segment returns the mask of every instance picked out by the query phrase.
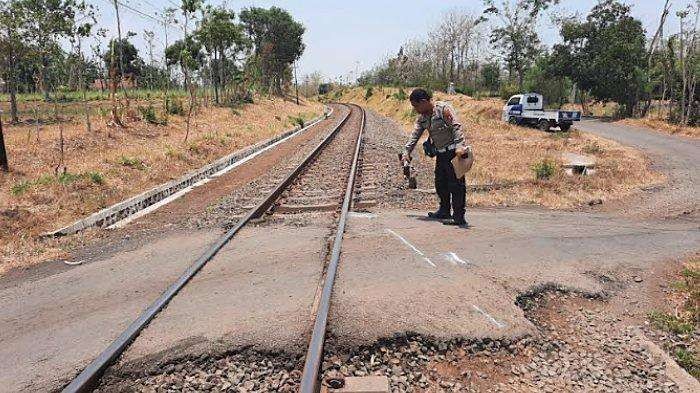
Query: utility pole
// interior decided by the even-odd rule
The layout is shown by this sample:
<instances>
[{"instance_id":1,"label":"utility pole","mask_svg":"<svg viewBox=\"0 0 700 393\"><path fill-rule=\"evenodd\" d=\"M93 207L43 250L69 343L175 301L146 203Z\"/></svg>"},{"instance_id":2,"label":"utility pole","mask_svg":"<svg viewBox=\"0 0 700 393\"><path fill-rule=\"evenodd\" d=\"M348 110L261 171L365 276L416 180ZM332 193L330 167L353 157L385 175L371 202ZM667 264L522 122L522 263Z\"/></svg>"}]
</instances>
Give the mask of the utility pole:
<instances>
[{"instance_id":1,"label":"utility pole","mask_svg":"<svg viewBox=\"0 0 700 393\"><path fill-rule=\"evenodd\" d=\"M296 100L296 104L299 105L299 94L298 89L297 74L296 59L294 62L294 78L295 82Z\"/></svg>"},{"instance_id":2,"label":"utility pole","mask_svg":"<svg viewBox=\"0 0 700 393\"><path fill-rule=\"evenodd\" d=\"M9 172L9 167L4 138L2 122L2 112L0 109L0 170L5 172Z\"/></svg>"}]
</instances>

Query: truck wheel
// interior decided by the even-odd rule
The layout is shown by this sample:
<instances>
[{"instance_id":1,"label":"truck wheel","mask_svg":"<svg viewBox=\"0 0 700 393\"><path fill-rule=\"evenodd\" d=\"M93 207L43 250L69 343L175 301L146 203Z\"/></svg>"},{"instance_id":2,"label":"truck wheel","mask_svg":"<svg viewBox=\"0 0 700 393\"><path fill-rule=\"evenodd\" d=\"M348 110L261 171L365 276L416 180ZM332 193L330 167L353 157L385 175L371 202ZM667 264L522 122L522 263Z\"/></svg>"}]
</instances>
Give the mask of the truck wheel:
<instances>
[{"instance_id":1,"label":"truck wheel","mask_svg":"<svg viewBox=\"0 0 700 393\"><path fill-rule=\"evenodd\" d=\"M519 122L515 116L510 116L508 120L509 124L514 125L518 125Z\"/></svg>"},{"instance_id":2,"label":"truck wheel","mask_svg":"<svg viewBox=\"0 0 700 393\"><path fill-rule=\"evenodd\" d=\"M562 124L559 126L562 132L568 132L570 130L571 126L571 124Z\"/></svg>"},{"instance_id":3,"label":"truck wheel","mask_svg":"<svg viewBox=\"0 0 700 393\"><path fill-rule=\"evenodd\" d=\"M538 122L538 127L541 131L548 132L549 132L550 128L550 125L548 120L544 119Z\"/></svg>"}]
</instances>

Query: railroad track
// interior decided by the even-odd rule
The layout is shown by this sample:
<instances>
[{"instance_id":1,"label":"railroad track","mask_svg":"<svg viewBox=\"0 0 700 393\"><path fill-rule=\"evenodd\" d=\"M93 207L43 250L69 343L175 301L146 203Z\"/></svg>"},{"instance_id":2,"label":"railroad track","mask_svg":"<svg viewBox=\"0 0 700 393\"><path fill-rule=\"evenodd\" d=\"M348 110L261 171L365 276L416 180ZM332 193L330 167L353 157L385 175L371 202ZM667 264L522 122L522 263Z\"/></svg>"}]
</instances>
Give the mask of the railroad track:
<instances>
[{"instance_id":1,"label":"railroad track","mask_svg":"<svg viewBox=\"0 0 700 393\"><path fill-rule=\"evenodd\" d=\"M339 262L343 236L350 210L354 207L360 209L374 204L373 193L373 168L369 165L363 167L361 158L363 133L365 125L365 112L360 106L339 103L350 110L333 129L312 151L307 157L272 188L265 190L267 194L244 214L194 262L96 358L73 380L64 388L62 392L85 392L94 389L109 366L119 357L158 314L199 271L243 228L254 219L264 219L268 216L326 212L336 215L333 242L321 279L323 287L315 300L315 317L300 388L301 392L317 392L319 385L319 376L332 290ZM362 186L356 189L356 182Z\"/></svg>"}]
</instances>

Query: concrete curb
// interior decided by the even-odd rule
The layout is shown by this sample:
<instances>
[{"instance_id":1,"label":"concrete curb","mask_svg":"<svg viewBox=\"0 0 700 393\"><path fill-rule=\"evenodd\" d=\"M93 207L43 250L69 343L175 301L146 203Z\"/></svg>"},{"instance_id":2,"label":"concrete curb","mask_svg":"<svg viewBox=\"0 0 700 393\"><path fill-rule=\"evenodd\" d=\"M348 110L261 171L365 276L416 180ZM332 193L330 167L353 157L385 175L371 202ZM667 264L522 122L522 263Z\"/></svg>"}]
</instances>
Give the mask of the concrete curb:
<instances>
[{"instance_id":1,"label":"concrete curb","mask_svg":"<svg viewBox=\"0 0 700 393\"><path fill-rule=\"evenodd\" d=\"M671 380L677 384L680 392L683 393L691 393L700 391L700 383L685 370L677 364L675 360L653 341L649 340L639 328L633 330L641 344L655 357L664 363L666 370L666 374Z\"/></svg>"},{"instance_id":2,"label":"concrete curb","mask_svg":"<svg viewBox=\"0 0 700 393\"><path fill-rule=\"evenodd\" d=\"M332 114L332 108L326 107L324 114L315 118L303 128L296 127L272 138L234 152L187 174L177 179L160 185L152 189L103 209L89 216L57 230L42 234L41 237L58 237L73 234L91 227L107 227L131 216L201 181L208 179L247 157L259 152L284 139L306 130Z\"/></svg>"}]
</instances>

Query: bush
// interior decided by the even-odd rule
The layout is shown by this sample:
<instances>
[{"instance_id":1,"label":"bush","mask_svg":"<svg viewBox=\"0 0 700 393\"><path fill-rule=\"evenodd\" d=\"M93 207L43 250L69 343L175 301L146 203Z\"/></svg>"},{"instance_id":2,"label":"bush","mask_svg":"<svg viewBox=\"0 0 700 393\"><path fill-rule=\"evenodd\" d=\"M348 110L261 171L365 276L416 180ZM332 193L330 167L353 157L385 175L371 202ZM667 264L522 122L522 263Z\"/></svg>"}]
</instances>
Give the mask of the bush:
<instances>
[{"instance_id":1,"label":"bush","mask_svg":"<svg viewBox=\"0 0 700 393\"><path fill-rule=\"evenodd\" d=\"M371 86L366 88L364 98L366 102L373 94L373 86L372 88Z\"/></svg>"},{"instance_id":2,"label":"bush","mask_svg":"<svg viewBox=\"0 0 700 393\"><path fill-rule=\"evenodd\" d=\"M521 93L519 90L518 86L514 84L503 84L500 86L499 93L500 97L504 100L508 100L513 95Z\"/></svg>"},{"instance_id":3,"label":"bush","mask_svg":"<svg viewBox=\"0 0 700 393\"><path fill-rule=\"evenodd\" d=\"M303 117L299 116L289 116L289 120L290 120L292 124L298 126L299 128L303 128L305 126L305 122Z\"/></svg>"},{"instance_id":4,"label":"bush","mask_svg":"<svg viewBox=\"0 0 700 393\"><path fill-rule=\"evenodd\" d=\"M88 172L84 174L84 178L85 177L89 179L94 183L100 185L104 184L105 182L104 176L99 172Z\"/></svg>"},{"instance_id":5,"label":"bush","mask_svg":"<svg viewBox=\"0 0 700 393\"><path fill-rule=\"evenodd\" d=\"M138 109L140 113L143 120L150 124L161 125L165 125L167 121L158 119L156 114L155 109L151 103L146 107L139 106Z\"/></svg>"},{"instance_id":6,"label":"bush","mask_svg":"<svg viewBox=\"0 0 700 393\"><path fill-rule=\"evenodd\" d=\"M32 184L28 181L22 181L16 184L15 184L11 187L10 191L12 195L17 196L22 194L28 190L31 185Z\"/></svg>"},{"instance_id":7,"label":"bush","mask_svg":"<svg viewBox=\"0 0 700 393\"><path fill-rule=\"evenodd\" d=\"M398 101L403 101L407 99L408 97L408 96L403 89L404 88L400 88L399 91L393 94L393 98Z\"/></svg>"},{"instance_id":8,"label":"bush","mask_svg":"<svg viewBox=\"0 0 700 393\"><path fill-rule=\"evenodd\" d=\"M557 167L556 163L552 160L548 159L543 160L534 164L531 168L534 173L537 180L546 180L551 178L556 172Z\"/></svg>"},{"instance_id":9,"label":"bush","mask_svg":"<svg viewBox=\"0 0 700 393\"><path fill-rule=\"evenodd\" d=\"M474 87L468 86L464 86L460 87L456 87L455 90L456 93L469 96L473 96L476 94L476 90Z\"/></svg>"},{"instance_id":10,"label":"bush","mask_svg":"<svg viewBox=\"0 0 700 393\"><path fill-rule=\"evenodd\" d=\"M166 103L166 112L171 115L179 115L181 116L185 114L184 106L181 99L176 97L171 96L171 97L166 98L165 105Z\"/></svg>"},{"instance_id":11,"label":"bush","mask_svg":"<svg viewBox=\"0 0 700 393\"><path fill-rule=\"evenodd\" d=\"M71 183L79 179L80 175L69 173L71 172L62 172L58 177L58 182L64 185L70 184Z\"/></svg>"}]
</instances>

